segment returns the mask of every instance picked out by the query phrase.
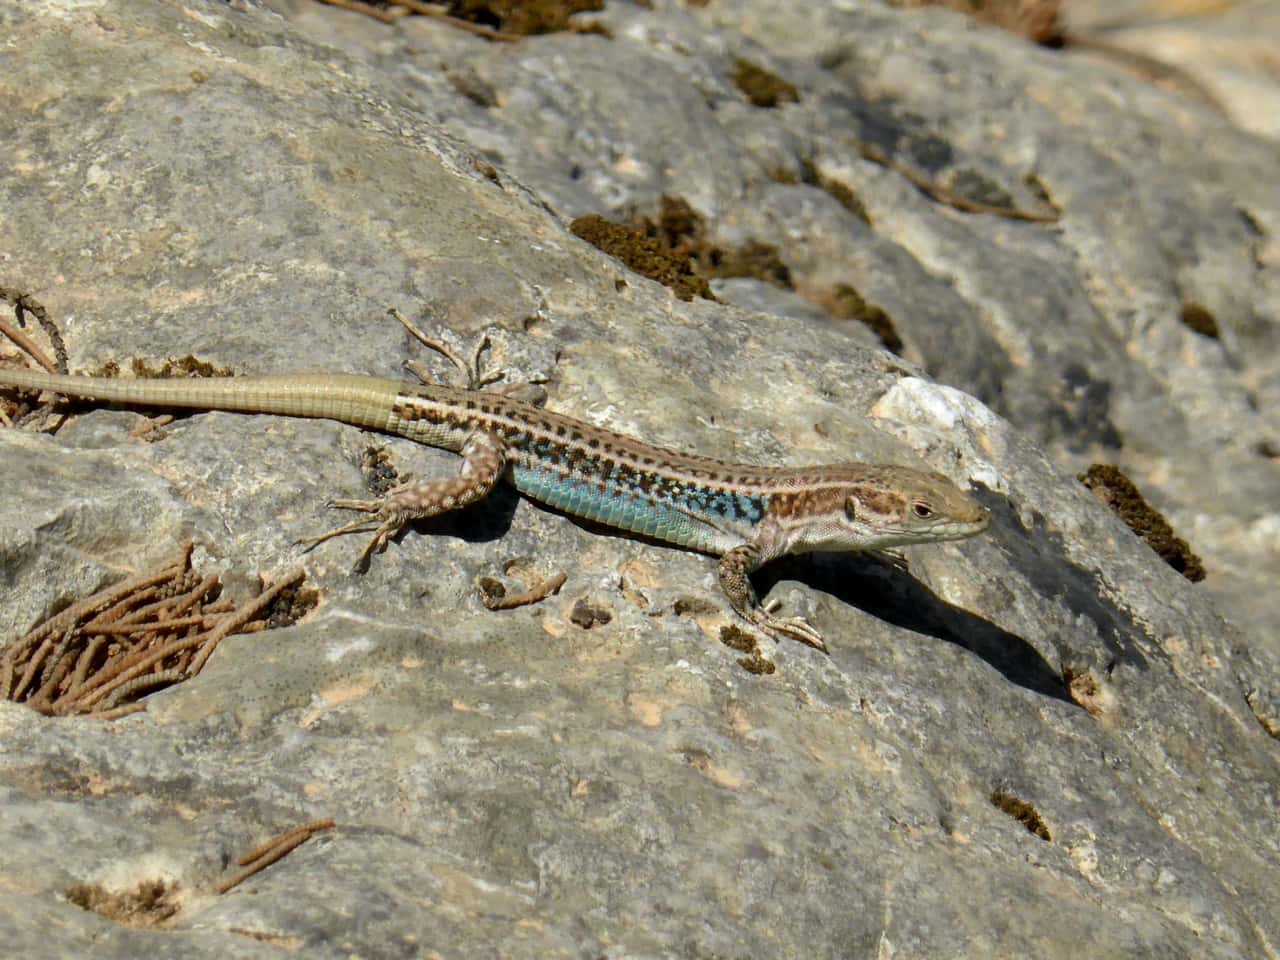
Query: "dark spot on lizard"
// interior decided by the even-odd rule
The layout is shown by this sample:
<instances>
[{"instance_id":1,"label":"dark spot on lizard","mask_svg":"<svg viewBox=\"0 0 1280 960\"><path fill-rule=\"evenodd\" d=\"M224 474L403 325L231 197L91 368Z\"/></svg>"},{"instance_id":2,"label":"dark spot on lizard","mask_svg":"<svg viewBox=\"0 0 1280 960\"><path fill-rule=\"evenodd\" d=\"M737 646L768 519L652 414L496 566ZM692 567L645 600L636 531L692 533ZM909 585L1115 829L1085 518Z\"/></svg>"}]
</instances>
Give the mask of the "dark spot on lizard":
<instances>
[{"instance_id":1,"label":"dark spot on lizard","mask_svg":"<svg viewBox=\"0 0 1280 960\"><path fill-rule=\"evenodd\" d=\"M850 492L867 510L882 516L889 516L900 514L905 506L905 500L898 494L877 487L863 486L854 486Z\"/></svg>"},{"instance_id":2,"label":"dark spot on lizard","mask_svg":"<svg viewBox=\"0 0 1280 960\"><path fill-rule=\"evenodd\" d=\"M787 494L775 494L769 499L768 506L769 512L776 516L782 517L786 517L790 516L794 513L796 500L794 496Z\"/></svg>"}]
</instances>

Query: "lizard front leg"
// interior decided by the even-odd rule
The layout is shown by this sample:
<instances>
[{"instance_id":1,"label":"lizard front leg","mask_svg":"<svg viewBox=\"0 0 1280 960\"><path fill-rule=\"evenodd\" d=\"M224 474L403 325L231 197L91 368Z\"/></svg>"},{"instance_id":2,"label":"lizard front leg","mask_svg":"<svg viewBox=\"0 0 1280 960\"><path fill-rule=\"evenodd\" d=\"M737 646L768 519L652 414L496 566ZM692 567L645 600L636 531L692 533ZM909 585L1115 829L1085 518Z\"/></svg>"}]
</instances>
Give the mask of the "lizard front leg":
<instances>
[{"instance_id":1,"label":"lizard front leg","mask_svg":"<svg viewBox=\"0 0 1280 960\"><path fill-rule=\"evenodd\" d=\"M329 505L336 508L360 511L375 516L358 519L319 536L307 538L301 541L308 549L323 541L348 533L373 530L374 534L356 561L355 570L365 569L373 552L384 550L386 542L410 522L463 508L485 497L490 493L507 465L506 451L501 441L490 432L476 431L469 435L461 450L462 464L458 476L403 484L376 500L333 500Z\"/></svg>"},{"instance_id":2,"label":"lizard front leg","mask_svg":"<svg viewBox=\"0 0 1280 960\"><path fill-rule=\"evenodd\" d=\"M803 618L777 618L772 615L772 609L761 606L748 575L760 567L764 561L760 544L751 542L731 549L722 556L718 568L720 584L735 611L751 624L775 640L785 637L794 639L826 653L827 649L820 633Z\"/></svg>"}]
</instances>

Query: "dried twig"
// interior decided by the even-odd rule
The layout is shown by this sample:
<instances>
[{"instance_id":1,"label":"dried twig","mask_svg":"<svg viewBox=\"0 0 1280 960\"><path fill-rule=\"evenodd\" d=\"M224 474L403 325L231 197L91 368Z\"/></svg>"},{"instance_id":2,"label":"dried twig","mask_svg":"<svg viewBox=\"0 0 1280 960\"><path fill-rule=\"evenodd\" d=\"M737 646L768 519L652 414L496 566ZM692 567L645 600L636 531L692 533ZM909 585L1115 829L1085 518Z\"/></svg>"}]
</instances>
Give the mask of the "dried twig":
<instances>
[{"instance_id":1,"label":"dried twig","mask_svg":"<svg viewBox=\"0 0 1280 960\"><path fill-rule=\"evenodd\" d=\"M245 869L215 886L214 891L219 894L225 893L245 880L281 858L318 832L334 828L335 824L332 819L326 818L296 827L265 842L241 857L238 862Z\"/></svg>"},{"instance_id":2,"label":"dried twig","mask_svg":"<svg viewBox=\"0 0 1280 960\"><path fill-rule=\"evenodd\" d=\"M51 715L87 714L110 719L143 709L141 704L127 702L158 688L196 676L224 636L266 628L263 614L284 590L302 581L303 571L293 571L249 601L237 604L218 596L222 586L215 575L199 576L190 566L192 544L186 544L180 557L152 572L126 580L78 603L33 629L0 653L0 695Z\"/></svg>"},{"instance_id":3,"label":"dried twig","mask_svg":"<svg viewBox=\"0 0 1280 960\"><path fill-rule=\"evenodd\" d=\"M858 141L856 145L861 156L865 159L898 173L931 198L963 212L985 214L1035 222L1057 222L1061 216L1056 210L1034 211L1010 207L1002 207L971 200L930 179L917 171L895 159L878 146L864 141Z\"/></svg>"},{"instance_id":4,"label":"dried twig","mask_svg":"<svg viewBox=\"0 0 1280 960\"><path fill-rule=\"evenodd\" d=\"M50 372L57 372L56 367L33 340L21 330L0 316L0 331L46 370Z\"/></svg>"},{"instance_id":5,"label":"dried twig","mask_svg":"<svg viewBox=\"0 0 1280 960\"><path fill-rule=\"evenodd\" d=\"M270 605L283 590L300 582L306 574L300 567L283 576L279 581L239 609L231 614L210 632L208 639L197 655L192 665L192 673L198 673L221 639L245 626L254 616Z\"/></svg>"},{"instance_id":6,"label":"dried twig","mask_svg":"<svg viewBox=\"0 0 1280 960\"><path fill-rule=\"evenodd\" d=\"M512 565L508 564L504 572L513 573L525 581L527 589L520 593L508 593L504 584L495 578L485 576L478 579L477 586L481 601L487 609L496 611L512 609L537 603L558 592L568 578L563 571L546 578L537 577L531 573L528 577L513 569Z\"/></svg>"},{"instance_id":7,"label":"dried twig","mask_svg":"<svg viewBox=\"0 0 1280 960\"><path fill-rule=\"evenodd\" d=\"M391 0L395 5L403 7L410 12L439 19L452 26L496 42L516 42L522 39L521 35L492 28L451 15L447 6L430 4L417 0Z\"/></svg>"},{"instance_id":8,"label":"dried twig","mask_svg":"<svg viewBox=\"0 0 1280 960\"><path fill-rule=\"evenodd\" d=\"M59 332L48 316L46 309L29 295L0 286L0 299L13 304L18 328L0 318L0 331L34 359L41 367L50 372L67 372L66 351ZM33 315L50 338L59 359L59 365L49 360L34 341L19 329L28 313Z\"/></svg>"},{"instance_id":9,"label":"dried twig","mask_svg":"<svg viewBox=\"0 0 1280 960\"><path fill-rule=\"evenodd\" d=\"M378 7L371 3L363 2L363 0L320 0L329 5L365 15L385 23L391 23L410 12L408 11Z\"/></svg>"},{"instance_id":10,"label":"dried twig","mask_svg":"<svg viewBox=\"0 0 1280 960\"><path fill-rule=\"evenodd\" d=\"M474 22L453 16L447 6L426 3L421 0L388 0L387 6L380 6L361 0L320 0L327 4L360 13L385 23L392 23L412 13L435 18L457 28L496 42L515 42L522 39L521 35L499 30Z\"/></svg>"},{"instance_id":11,"label":"dried twig","mask_svg":"<svg viewBox=\"0 0 1280 960\"><path fill-rule=\"evenodd\" d=\"M129 430L128 435L132 438L139 438L150 441L162 438L165 434L162 428L174 422L176 418L173 414L166 413L143 417L138 424Z\"/></svg>"}]
</instances>

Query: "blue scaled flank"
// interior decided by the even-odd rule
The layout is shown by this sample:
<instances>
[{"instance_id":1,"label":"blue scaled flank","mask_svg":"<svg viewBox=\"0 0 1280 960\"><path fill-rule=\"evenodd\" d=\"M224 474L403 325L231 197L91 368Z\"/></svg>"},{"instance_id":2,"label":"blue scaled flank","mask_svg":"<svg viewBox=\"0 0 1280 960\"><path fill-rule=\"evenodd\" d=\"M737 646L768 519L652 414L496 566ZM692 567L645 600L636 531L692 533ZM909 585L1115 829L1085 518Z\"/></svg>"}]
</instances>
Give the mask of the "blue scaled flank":
<instances>
[{"instance_id":1,"label":"blue scaled flank","mask_svg":"<svg viewBox=\"0 0 1280 960\"><path fill-rule=\"evenodd\" d=\"M753 525L763 517L765 510L763 498L681 484L677 486L655 481L642 493L634 483L620 483L610 478L568 476L557 470L535 464L512 464L512 478L517 489L532 499L570 514L650 538L702 550L712 550L720 531L716 521ZM712 523L698 522L705 517Z\"/></svg>"}]
</instances>

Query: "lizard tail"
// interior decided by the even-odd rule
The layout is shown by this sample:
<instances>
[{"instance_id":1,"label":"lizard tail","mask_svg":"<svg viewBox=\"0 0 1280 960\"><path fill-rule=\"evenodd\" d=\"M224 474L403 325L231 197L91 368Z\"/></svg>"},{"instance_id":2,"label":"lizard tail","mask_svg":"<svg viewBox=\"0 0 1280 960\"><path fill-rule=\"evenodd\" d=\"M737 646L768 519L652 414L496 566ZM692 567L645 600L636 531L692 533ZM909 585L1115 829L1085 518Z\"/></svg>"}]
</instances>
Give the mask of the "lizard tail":
<instances>
[{"instance_id":1,"label":"lizard tail","mask_svg":"<svg viewBox=\"0 0 1280 960\"><path fill-rule=\"evenodd\" d=\"M376 430L387 430L394 401L402 385L393 380L345 374L325 374L216 378L127 379L68 376L27 370L0 370L0 385L55 392L68 396L114 402L135 406L166 408L191 408L331 419Z\"/></svg>"}]
</instances>

